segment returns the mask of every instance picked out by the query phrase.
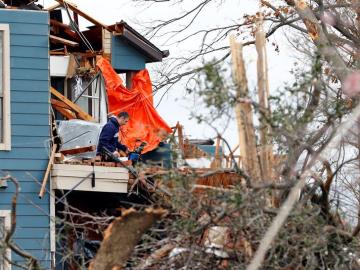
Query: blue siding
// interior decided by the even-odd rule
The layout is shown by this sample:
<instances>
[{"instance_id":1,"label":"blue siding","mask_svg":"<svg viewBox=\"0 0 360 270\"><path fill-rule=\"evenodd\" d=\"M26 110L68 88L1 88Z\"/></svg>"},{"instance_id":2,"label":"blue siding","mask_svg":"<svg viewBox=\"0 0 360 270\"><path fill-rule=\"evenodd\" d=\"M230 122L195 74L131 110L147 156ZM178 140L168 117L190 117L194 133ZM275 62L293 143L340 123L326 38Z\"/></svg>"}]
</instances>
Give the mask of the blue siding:
<instances>
[{"instance_id":1,"label":"blue siding","mask_svg":"<svg viewBox=\"0 0 360 270\"><path fill-rule=\"evenodd\" d=\"M32 136L33 137L26 137L26 139L25 140L23 136L12 136L12 147L20 147L22 148L27 147L33 147L42 148L47 145L50 139L48 136L40 136L36 137Z\"/></svg>"},{"instance_id":2,"label":"blue siding","mask_svg":"<svg viewBox=\"0 0 360 270\"><path fill-rule=\"evenodd\" d=\"M212 145L197 145L197 147L201 149L203 151L209 154L210 156L214 157L215 155L216 146ZM219 152L220 157L222 154L222 147L220 147Z\"/></svg>"},{"instance_id":3,"label":"blue siding","mask_svg":"<svg viewBox=\"0 0 360 270\"><path fill-rule=\"evenodd\" d=\"M17 178L20 183L21 190L18 198L17 209L17 227L14 238L15 242L22 248L26 249L41 261L44 269L50 269L50 223L49 212L50 204L48 194L41 201L38 197L40 186L48 161L48 145L50 133L49 118L49 40L49 20L47 12L19 10L10 10L0 9L0 24L9 24L10 30L10 71L11 83L10 87L11 107L11 124L12 146L11 151L0 151L0 175L8 173ZM15 188L13 184L8 181L8 189L0 189L0 210L9 210ZM22 258L13 253L13 260L21 262L25 262Z\"/></svg>"},{"instance_id":4,"label":"blue siding","mask_svg":"<svg viewBox=\"0 0 360 270\"><path fill-rule=\"evenodd\" d=\"M111 48L112 66L117 70L141 70L145 68L146 59L144 55L128 44L119 37L115 36L112 37Z\"/></svg>"},{"instance_id":5,"label":"blue siding","mask_svg":"<svg viewBox=\"0 0 360 270\"><path fill-rule=\"evenodd\" d=\"M30 116L27 114L17 114L13 113L11 116L11 121L15 123L15 122L19 125L26 125L29 123L27 119ZM43 125L49 122L49 118L48 114L38 114L36 118L32 120L32 124L37 125ZM42 97L37 100L34 100L34 103L39 102L37 103L46 102L47 99L43 100L42 100L43 98ZM25 97L27 96L25 95L24 95Z\"/></svg>"},{"instance_id":6,"label":"blue siding","mask_svg":"<svg viewBox=\"0 0 360 270\"><path fill-rule=\"evenodd\" d=\"M49 53L47 50L47 52L42 49L46 47L38 47L20 46L11 46L12 55L16 57L33 58L38 58L47 59ZM31 38L31 36L26 37L29 38ZM46 37L45 35L44 38Z\"/></svg>"},{"instance_id":7,"label":"blue siding","mask_svg":"<svg viewBox=\"0 0 360 270\"><path fill-rule=\"evenodd\" d=\"M18 90L23 90L32 92L35 91L39 91L44 92L44 89L48 87L49 87L49 81L32 81L30 85L27 80L11 80L11 91Z\"/></svg>"},{"instance_id":8,"label":"blue siding","mask_svg":"<svg viewBox=\"0 0 360 270\"><path fill-rule=\"evenodd\" d=\"M29 57L25 58L21 57L12 57L11 62L11 68L18 68L29 69L33 69L33 66L35 66L40 69L44 70L48 70L48 66L49 64L47 59L37 58Z\"/></svg>"},{"instance_id":9,"label":"blue siding","mask_svg":"<svg viewBox=\"0 0 360 270\"><path fill-rule=\"evenodd\" d=\"M19 113L34 114L38 114L49 113L49 104L47 103L41 103L25 102L19 103L15 102L11 102L12 104L12 113ZM31 118L35 116L33 116L28 116L28 118Z\"/></svg>"}]
</instances>

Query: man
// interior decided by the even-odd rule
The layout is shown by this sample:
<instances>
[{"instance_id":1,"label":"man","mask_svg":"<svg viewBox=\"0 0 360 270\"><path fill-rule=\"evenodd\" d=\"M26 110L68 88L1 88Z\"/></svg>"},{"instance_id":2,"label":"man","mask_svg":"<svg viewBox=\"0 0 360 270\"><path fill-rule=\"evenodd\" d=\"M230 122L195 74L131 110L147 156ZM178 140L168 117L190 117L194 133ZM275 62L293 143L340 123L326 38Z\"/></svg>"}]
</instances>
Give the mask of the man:
<instances>
[{"instance_id":1,"label":"man","mask_svg":"<svg viewBox=\"0 0 360 270\"><path fill-rule=\"evenodd\" d=\"M111 152L117 157L120 157L119 150L126 152L128 151L127 147L119 142L119 128L122 126L127 124L129 120L129 114L126 112L121 112L116 116L112 116L104 126L100 134L99 141L97 148L97 155L102 155L102 151L104 147Z\"/></svg>"}]
</instances>

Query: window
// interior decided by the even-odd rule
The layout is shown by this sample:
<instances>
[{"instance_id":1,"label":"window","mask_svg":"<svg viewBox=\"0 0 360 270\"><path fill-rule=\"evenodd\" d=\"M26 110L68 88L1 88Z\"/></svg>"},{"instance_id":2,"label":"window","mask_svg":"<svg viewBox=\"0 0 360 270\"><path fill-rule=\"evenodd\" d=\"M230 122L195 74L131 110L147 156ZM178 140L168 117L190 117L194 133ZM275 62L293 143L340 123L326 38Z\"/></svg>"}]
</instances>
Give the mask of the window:
<instances>
[{"instance_id":1,"label":"window","mask_svg":"<svg viewBox=\"0 0 360 270\"><path fill-rule=\"evenodd\" d=\"M10 228L10 219L11 215L10 214L10 210L0 210L0 238L1 240L4 236L4 234L5 230L9 230ZM0 254L0 270L9 270L11 269L11 265L3 258L2 254ZM10 250L8 250L6 251L7 257L10 261L11 259L11 254Z\"/></svg>"},{"instance_id":2,"label":"window","mask_svg":"<svg viewBox=\"0 0 360 270\"><path fill-rule=\"evenodd\" d=\"M9 49L10 45L9 32L9 26L7 25L0 24L0 150L11 150L11 138L10 129L11 131L10 122L10 53Z\"/></svg>"}]
</instances>

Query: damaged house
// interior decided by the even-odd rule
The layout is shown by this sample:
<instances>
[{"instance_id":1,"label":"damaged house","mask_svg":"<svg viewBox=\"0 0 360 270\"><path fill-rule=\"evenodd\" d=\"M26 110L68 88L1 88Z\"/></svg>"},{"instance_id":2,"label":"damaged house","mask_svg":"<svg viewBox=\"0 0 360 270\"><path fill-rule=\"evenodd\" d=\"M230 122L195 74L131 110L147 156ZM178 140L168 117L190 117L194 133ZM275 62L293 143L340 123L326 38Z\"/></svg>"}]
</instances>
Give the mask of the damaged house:
<instances>
[{"instance_id":1,"label":"damaged house","mask_svg":"<svg viewBox=\"0 0 360 270\"><path fill-rule=\"evenodd\" d=\"M161 50L123 21L110 25L105 25L70 3L60 0L47 10L30 0L0 1L0 84L0 227L0 236L13 225L11 217L12 201L16 193L16 228L12 239L17 246L38 260L42 269L78 269L79 260L90 260L95 255L100 243L105 224L98 228L85 218L69 213L69 209L77 209L84 217L88 214L113 216L120 216L124 201L146 202L147 196L155 186L154 181L143 184L132 166L137 161L124 159L117 162L103 162L95 155L99 134L108 117L121 111L128 111L131 120L121 134L121 141L126 144L133 153L142 153L142 163L147 164L149 171L167 169L177 165L172 163L170 147L165 138L176 133L178 140L177 150L181 159L197 163L200 158L213 159L211 166L217 168L222 167L224 155L218 138L215 146L212 140L189 140L184 136L182 127L179 123L171 129L154 109L152 87L149 74L145 68L148 63L161 62L170 52ZM26 257L9 249L6 258L0 258L0 269L20 269L15 265L10 265L9 260L20 265L28 264ZM222 186L231 185L236 178L229 169L218 177L206 176L198 179L199 186L220 181ZM232 166L226 157L226 167Z\"/></svg>"},{"instance_id":2,"label":"damaged house","mask_svg":"<svg viewBox=\"0 0 360 270\"><path fill-rule=\"evenodd\" d=\"M10 175L19 182L21 189L17 197L16 230L12 239L18 246L39 260L43 269L67 269L61 256L56 256L56 250L69 243L73 246L75 239L60 240L55 238L57 227L55 215L62 211L65 199L70 205L74 201L76 205L85 211L93 206L100 210L110 207L107 194L127 194L129 173L127 169L112 162L105 163L95 159L95 151L98 135L109 114L117 112L110 109L120 103L109 101L106 89L111 83L111 78L103 72L121 74L124 82L123 91L140 91L144 79L148 78L146 91L151 91L148 86L150 81L146 72L139 74L139 70L144 70L147 63L159 62L168 55L168 51L162 51L123 21L110 26L102 24L70 3L61 1L47 10L31 1L5 1L0 10L0 169L2 176ZM0 183L0 230L1 234L11 226L11 201L16 190L14 183L8 178L4 178ZM8 250L7 257L0 260L0 269L18 269L15 265L11 265L8 260L21 264L25 263L25 258ZM146 149L150 156L161 140L158 130L150 137L154 139ZM93 24L84 30L79 25L80 20L85 20ZM131 116L138 117L131 107L118 109L128 110ZM152 113L156 121L162 121L153 109ZM137 107L144 106L141 100L136 100ZM79 155L87 158L87 162L80 164L84 159L78 159ZM100 68L96 66L99 61L104 61ZM134 148L139 146L133 137ZM139 99L140 94L131 97ZM93 239L101 240L94 234Z\"/></svg>"}]
</instances>

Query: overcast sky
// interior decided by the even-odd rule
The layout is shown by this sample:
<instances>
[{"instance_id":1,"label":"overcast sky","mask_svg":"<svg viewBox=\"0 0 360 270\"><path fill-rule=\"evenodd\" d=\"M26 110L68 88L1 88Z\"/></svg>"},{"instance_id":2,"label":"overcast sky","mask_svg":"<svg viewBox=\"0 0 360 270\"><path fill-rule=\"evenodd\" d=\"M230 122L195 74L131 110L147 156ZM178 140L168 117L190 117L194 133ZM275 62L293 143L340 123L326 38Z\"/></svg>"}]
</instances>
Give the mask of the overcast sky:
<instances>
[{"instance_id":1,"label":"overcast sky","mask_svg":"<svg viewBox=\"0 0 360 270\"><path fill-rule=\"evenodd\" d=\"M124 20L126 21L137 30L142 33L144 24L157 19L167 19L176 16L185 9L195 6L196 1L184 1L187 3L182 6L175 5L171 6L167 3L161 3L155 4L150 8L135 3L129 0L72 0L77 6L98 20L106 24L111 24ZM167 121L170 126L174 126L178 120L185 126L185 132L193 138L208 138L214 136L213 130L204 124L199 126L195 120L189 119L191 111L196 110L196 101L191 97L185 97L184 85L180 84L175 87L164 98L158 108L159 113ZM204 16L199 17L193 27L193 30L207 28L229 24L242 17L243 13L253 13L257 11L258 5L258 1L254 0L226 0L222 6L214 5L210 6L203 12ZM268 54L270 87L270 91L273 92L292 78L289 72L292 66L293 60L289 54L289 47L284 44L284 32L283 31L271 38L271 42L276 40L280 45L280 53L275 52L273 47L268 43ZM168 45L172 42L167 42L162 38L153 38L151 41L162 49L169 49L171 56L178 56L186 54L186 51L191 50L199 40L192 40L186 43L175 45ZM244 52L247 69L250 90L254 90L256 86L256 56L254 47L248 47ZM237 130L235 121L232 121L225 133L225 137L230 141L232 147L236 146L238 142ZM53 4L55 1L47 0L40 0L38 1L46 7ZM156 105L161 95L155 95L155 103ZM149 67L150 72L155 67L152 63Z\"/></svg>"}]
</instances>

